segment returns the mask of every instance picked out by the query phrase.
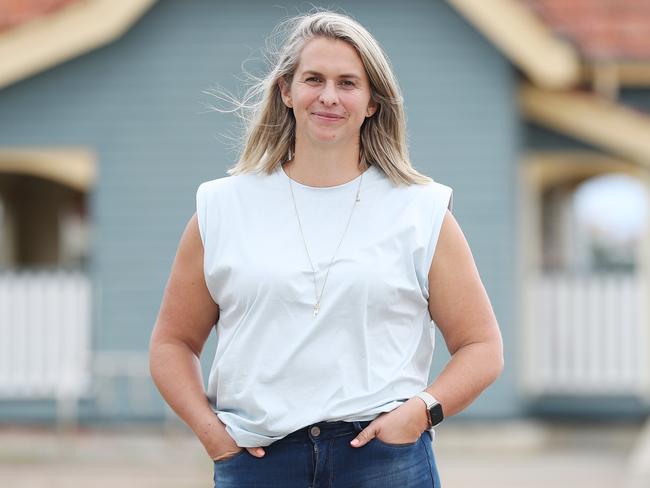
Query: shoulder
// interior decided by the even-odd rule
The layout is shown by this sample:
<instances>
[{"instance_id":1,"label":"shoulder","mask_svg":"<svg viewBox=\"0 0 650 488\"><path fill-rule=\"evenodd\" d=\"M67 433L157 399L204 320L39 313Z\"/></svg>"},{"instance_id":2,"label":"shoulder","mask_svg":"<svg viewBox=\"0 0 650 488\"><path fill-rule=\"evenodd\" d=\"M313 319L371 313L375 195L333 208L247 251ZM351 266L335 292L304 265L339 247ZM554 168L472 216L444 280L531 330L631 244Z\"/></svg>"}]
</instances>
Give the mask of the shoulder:
<instances>
[{"instance_id":1,"label":"shoulder","mask_svg":"<svg viewBox=\"0 0 650 488\"><path fill-rule=\"evenodd\" d=\"M197 194L207 195L215 192L222 191L226 190L234 184L234 179L238 177L226 176L218 178L201 182L198 187Z\"/></svg>"},{"instance_id":2,"label":"shoulder","mask_svg":"<svg viewBox=\"0 0 650 488\"><path fill-rule=\"evenodd\" d=\"M259 188L261 183L269 179L268 175L257 173L247 173L243 174L231 175L205 181L199 184L197 192L208 195L218 193L222 194L227 192L241 190L249 188Z\"/></svg>"},{"instance_id":3,"label":"shoulder","mask_svg":"<svg viewBox=\"0 0 650 488\"><path fill-rule=\"evenodd\" d=\"M206 181L200 183L196 191L195 199L197 223L202 240L205 240L207 228L211 228L207 223L221 212L222 202L227 201L227 195L232 193L231 189L233 185L233 176L227 176Z\"/></svg>"},{"instance_id":4,"label":"shoulder","mask_svg":"<svg viewBox=\"0 0 650 488\"><path fill-rule=\"evenodd\" d=\"M434 181L433 181L427 185L436 202L441 204L450 211L452 211L453 205L453 188L447 185Z\"/></svg>"},{"instance_id":5,"label":"shoulder","mask_svg":"<svg viewBox=\"0 0 650 488\"><path fill-rule=\"evenodd\" d=\"M431 195L450 195L453 191L452 187L449 186L434 180L426 184L422 185L416 185L423 188L425 192Z\"/></svg>"},{"instance_id":6,"label":"shoulder","mask_svg":"<svg viewBox=\"0 0 650 488\"><path fill-rule=\"evenodd\" d=\"M435 209L445 209L452 210L453 202L453 188L449 186L436 181L432 181L425 184L414 184L409 186L409 191L416 196L419 202L427 206L431 206Z\"/></svg>"},{"instance_id":7,"label":"shoulder","mask_svg":"<svg viewBox=\"0 0 650 488\"><path fill-rule=\"evenodd\" d=\"M242 186L242 180L245 180L248 175L237 175L235 176L226 176L201 182L197 188L196 195L197 204L205 204L209 202L217 201L223 198L227 198L236 192L238 187Z\"/></svg>"}]
</instances>

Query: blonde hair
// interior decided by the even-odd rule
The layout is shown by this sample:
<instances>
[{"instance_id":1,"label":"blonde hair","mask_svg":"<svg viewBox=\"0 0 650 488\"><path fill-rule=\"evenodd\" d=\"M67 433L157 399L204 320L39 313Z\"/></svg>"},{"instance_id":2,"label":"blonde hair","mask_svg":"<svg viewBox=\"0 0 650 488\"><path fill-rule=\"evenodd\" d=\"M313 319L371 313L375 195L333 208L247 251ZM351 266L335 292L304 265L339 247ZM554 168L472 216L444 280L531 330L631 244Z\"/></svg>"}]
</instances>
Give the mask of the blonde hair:
<instances>
[{"instance_id":1,"label":"blonde hair","mask_svg":"<svg viewBox=\"0 0 650 488\"><path fill-rule=\"evenodd\" d=\"M286 29L289 33L278 54L270 53L271 68L265 77L259 78L247 91L242 101L231 99L236 105L234 111L242 118L244 125L243 149L237 163L227 171L230 175L265 172L270 175L282 162L290 159L295 150L295 120L292 110L283 103L278 82L281 77L290 85L300 59L300 55L306 43L316 37L345 41L355 49L359 55L370 82L371 97L378 107L374 115L365 119L360 130L360 164L377 165L395 185L425 184L431 182L431 178L416 171L410 163L406 138L406 125L402 95L388 59L377 42L365 28L348 16L326 10L295 16L281 23L273 30L276 35Z\"/></svg>"}]
</instances>

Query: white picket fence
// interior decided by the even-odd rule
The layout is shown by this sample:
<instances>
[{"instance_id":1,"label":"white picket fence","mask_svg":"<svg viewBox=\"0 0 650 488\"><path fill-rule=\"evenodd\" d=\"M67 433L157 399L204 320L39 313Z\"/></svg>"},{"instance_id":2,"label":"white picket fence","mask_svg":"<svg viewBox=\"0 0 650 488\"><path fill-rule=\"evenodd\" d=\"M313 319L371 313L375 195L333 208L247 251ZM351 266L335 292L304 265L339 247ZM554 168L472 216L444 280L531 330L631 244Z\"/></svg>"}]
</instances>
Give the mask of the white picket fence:
<instances>
[{"instance_id":1,"label":"white picket fence","mask_svg":"<svg viewBox=\"0 0 650 488\"><path fill-rule=\"evenodd\" d=\"M69 408L76 408L76 401L89 389L91 376L90 364L91 354L91 288L89 279L81 272L49 271L0 272L0 399L28 399L53 398Z\"/></svg>"},{"instance_id":2,"label":"white picket fence","mask_svg":"<svg viewBox=\"0 0 650 488\"><path fill-rule=\"evenodd\" d=\"M650 393L650 344L647 282L642 277L630 274L613 275L609 274L576 276L561 274L539 275L528 282L525 312L525 343L522 357L525 370L525 391L535 394L579 395L634 395L647 397Z\"/></svg>"}]
</instances>

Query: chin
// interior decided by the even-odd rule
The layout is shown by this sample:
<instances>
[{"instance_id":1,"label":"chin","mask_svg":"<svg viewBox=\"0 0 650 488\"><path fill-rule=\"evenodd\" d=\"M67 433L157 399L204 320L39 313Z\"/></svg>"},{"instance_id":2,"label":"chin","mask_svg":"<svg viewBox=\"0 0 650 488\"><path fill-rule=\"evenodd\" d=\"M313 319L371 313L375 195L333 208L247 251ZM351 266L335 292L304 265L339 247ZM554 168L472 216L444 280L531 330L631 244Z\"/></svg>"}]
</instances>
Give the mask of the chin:
<instances>
[{"instance_id":1,"label":"chin","mask_svg":"<svg viewBox=\"0 0 650 488\"><path fill-rule=\"evenodd\" d=\"M322 132L320 133L312 133L310 138L315 142L324 143L329 143L336 142L342 139L340 134L338 134L335 132Z\"/></svg>"}]
</instances>

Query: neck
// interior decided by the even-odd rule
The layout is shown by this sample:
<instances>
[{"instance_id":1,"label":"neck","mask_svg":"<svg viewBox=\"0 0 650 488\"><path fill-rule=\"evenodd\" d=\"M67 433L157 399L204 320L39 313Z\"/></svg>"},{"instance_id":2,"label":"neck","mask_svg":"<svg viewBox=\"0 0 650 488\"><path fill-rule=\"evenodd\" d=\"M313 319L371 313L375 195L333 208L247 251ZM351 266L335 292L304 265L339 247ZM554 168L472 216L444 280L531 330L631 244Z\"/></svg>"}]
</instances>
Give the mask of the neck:
<instances>
[{"instance_id":1,"label":"neck","mask_svg":"<svg viewBox=\"0 0 650 488\"><path fill-rule=\"evenodd\" d=\"M312 148L305 147L296 141L296 151L291 160L283 166L289 170L292 179L302 184L315 187L324 187L340 185L352 180L360 175L368 167L359 163L359 145L353 145Z\"/></svg>"}]
</instances>

